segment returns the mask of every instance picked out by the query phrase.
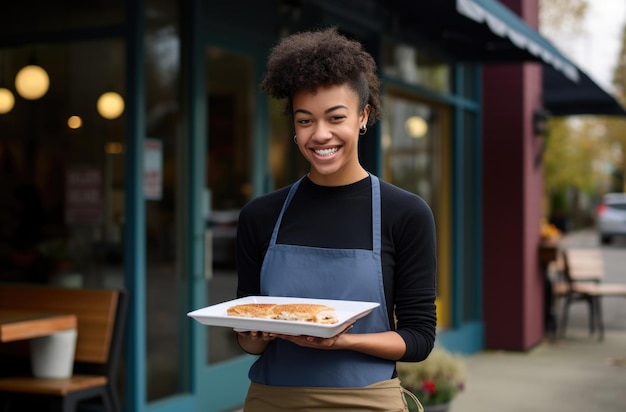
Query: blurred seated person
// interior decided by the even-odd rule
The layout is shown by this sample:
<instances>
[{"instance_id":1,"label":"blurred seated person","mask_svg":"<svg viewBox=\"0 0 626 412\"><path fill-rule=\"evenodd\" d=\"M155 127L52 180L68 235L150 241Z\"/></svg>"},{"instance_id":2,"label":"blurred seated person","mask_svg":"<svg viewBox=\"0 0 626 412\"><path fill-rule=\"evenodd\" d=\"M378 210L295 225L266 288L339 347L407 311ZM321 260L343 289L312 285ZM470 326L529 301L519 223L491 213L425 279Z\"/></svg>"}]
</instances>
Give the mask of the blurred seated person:
<instances>
[{"instance_id":1,"label":"blurred seated person","mask_svg":"<svg viewBox=\"0 0 626 412\"><path fill-rule=\"evenodd\" d=\"M553 224L559 231L563 234L567 233L567 218L562 208L556 208L553 212L549 219L549 223Z\"/></svg>"}]
</instances>

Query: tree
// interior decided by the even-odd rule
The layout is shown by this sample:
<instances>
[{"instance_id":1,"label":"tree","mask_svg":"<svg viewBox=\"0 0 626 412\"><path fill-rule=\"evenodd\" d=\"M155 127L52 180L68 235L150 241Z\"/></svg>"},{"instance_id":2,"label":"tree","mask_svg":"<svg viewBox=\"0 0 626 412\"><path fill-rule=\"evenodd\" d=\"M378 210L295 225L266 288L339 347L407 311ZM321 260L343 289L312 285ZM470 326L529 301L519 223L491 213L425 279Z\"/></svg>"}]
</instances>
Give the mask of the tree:
<instances>
[{"instance_id":1,"label":"tree","mask_svg":"<svg viewBox=\"0 0 626 412\"><path fill-rule=\"evenodd\" d=\"M575 34L580 34L582 30L581 22L582 22L586 13L588 6L587 0L539 0L539 26L542 33L549 37L551 32L558 34L570 33Z\"/></svg>"},{"instance_id":2,"label":"tree","mask_svg":"<svg viewBox=\"0 0 626 412\"><path fill-rule=\"evenodd\" d=\"M626 169L626 118L615 116L570 116L561 118L552 118L549 123L550 131L544 161L544 179L545 195L550 201L549 213L556 207L565 205L576 210L569 212L570 217L577 215L578 204L572 201L570 193L585 193L592 201L607 191L626 191L624 180ZM588 6L588 0L540 0L540 31L557 45L566 54L569 47L575 47L575 43L570 40L585 35L582 25ZM613 77L614 95L626 106L626 26L622 33L622 46Z\"/></svg>"},{"instance_id":3,"label":"tree","mask_svg":"<svg viewBox=\"0 0 626 412\"><path fill-rule=\"evenodd\" d=\"M603 145L598 143L602 129L596 118L576 116L577 117L553 117L548 121L549 130L546 140L546 150L544 154L544 194L546 207L545 214L564 213L571 217L577 215L576 207L569 193L592 193L596 189L598 176L602 171L594 160L602 151ZM588 0L539 0L539 16L540 32L556 44L560 43L561 48L566 55L569 47L573 47L574 43L563 42L563 38L570 40L584 34L583 21L588 8Z\"/></svg>"}]
</instances>

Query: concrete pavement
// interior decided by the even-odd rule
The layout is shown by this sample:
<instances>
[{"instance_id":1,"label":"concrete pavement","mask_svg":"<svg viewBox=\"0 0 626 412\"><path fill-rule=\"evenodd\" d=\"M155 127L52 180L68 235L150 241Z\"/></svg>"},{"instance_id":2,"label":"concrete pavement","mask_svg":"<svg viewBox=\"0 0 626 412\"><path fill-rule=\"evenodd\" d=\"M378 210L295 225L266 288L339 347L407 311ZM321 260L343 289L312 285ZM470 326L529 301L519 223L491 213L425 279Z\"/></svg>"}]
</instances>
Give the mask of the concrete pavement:
<instances>
[{"instance_id":1,"label":"concrete pavement","mask_svg":"<svg viewBox=\"0 0 626 412\"><path fill-rule=\"evenodd\" d=\"M603 343L588 335L588 329L568 329L567 337L555 342L546 341L528 352L484 351L466 358L467 380L465 389L454 399L448 412L626 412L626 331L608 330Z\"/></svg>"},{"instance_id":2,"label":"concrete pavement","mask_svg":"<svg viewBox=\"0 0 626 412\"><path fill-rule=\"evenodd\" d=\"M484 351L466 358L467 378L466 388L453 402L449 412L576 412L626 412L626 301L622 298L607 298L603 303L603 315L606 330L604 341L598 341L596 336L590 336L588 329L588 312L585 304L575 304L571 306L568 327L565 335L554 342L547 340L528 352ZM622 240L610 246L602 248L605 259L606 281L626 283L626 242ZM570 234L563 239L562 246L590 248L598 247L597 235L593 229Z\"/></svg>"},{"instance_id":3,"label":"concrete pavement","mask_svg":"<svg viewBox=\"0 0 626 412\"><path fill-rule=\"evenodd\" d=\"M467 381L465 390L455 398L449 412L579 412L622 412L626 410L626 331L607 330L604 342L600 342L594 337L590 337L587 329L568 329L567 336L555 343L547 341L528 352L484 351L466 358Z\"/></svg>"}]
</instances>

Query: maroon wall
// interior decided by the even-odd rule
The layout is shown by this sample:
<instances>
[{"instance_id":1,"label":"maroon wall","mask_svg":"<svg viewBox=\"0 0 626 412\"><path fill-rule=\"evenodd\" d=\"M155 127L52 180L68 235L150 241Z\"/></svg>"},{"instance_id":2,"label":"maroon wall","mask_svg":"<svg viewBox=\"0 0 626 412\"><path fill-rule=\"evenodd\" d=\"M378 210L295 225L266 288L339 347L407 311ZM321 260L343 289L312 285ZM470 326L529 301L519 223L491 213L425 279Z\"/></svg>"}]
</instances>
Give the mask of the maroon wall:
<instances>
[{"instance_id":1,"label":"maroon wall","mask_svg":"<svg viewBox=\"0 0 626 412\"><path fill-rule=\"evenodd\" d=\"M484 291L483 311L486 328L486 348L497 349L524 350L537 344L543 338L543 278L538 266L538 247L542 209L542 176L541 155L542 139L533 135L532 122L533 112L541 107L541 66L537 63L485 65L483 73L484 104L483 109L483 176ZM535 27L537 20L537 0L512 0L503 2Z\"/></svg>"}]
</instances>

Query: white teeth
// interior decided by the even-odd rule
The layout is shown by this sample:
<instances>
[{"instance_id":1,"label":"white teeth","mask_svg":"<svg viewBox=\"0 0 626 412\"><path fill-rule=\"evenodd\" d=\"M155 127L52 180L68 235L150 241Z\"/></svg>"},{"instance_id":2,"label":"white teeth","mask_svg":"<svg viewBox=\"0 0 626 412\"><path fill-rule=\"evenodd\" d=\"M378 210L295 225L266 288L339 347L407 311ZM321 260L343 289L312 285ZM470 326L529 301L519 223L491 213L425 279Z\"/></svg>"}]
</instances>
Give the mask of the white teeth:
<instances>
[{"instance_id":1,"label":"white teeth","mask_svg":"<svg viewBox=\"0 0 626 412\"><path fill-rule=\"evenodd\" d=\"M337 152L338 150L338 148L332 148L330 149L323 149L315 150L315 153L321 156L329 156Z\"/></svg>"}]
</instances>

